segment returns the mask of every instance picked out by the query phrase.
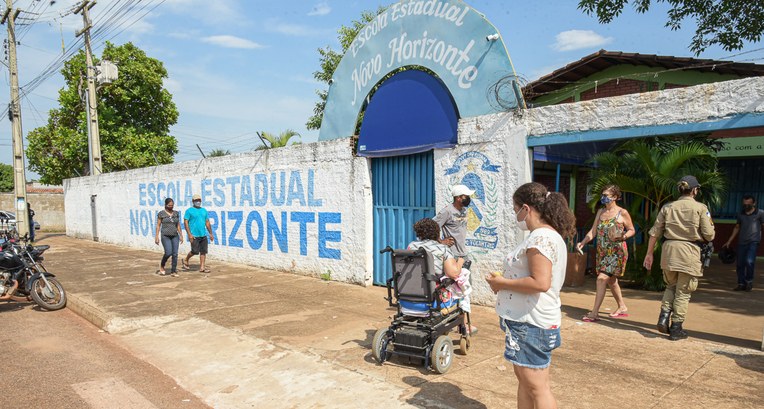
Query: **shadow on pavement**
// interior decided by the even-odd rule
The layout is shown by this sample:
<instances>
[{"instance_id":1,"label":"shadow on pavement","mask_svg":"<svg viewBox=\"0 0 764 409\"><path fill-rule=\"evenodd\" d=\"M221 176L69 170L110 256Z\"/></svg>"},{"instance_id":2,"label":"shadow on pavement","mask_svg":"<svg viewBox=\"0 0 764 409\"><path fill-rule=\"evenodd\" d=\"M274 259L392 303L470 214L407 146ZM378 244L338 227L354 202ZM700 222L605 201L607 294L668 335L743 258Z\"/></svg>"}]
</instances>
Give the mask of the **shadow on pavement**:
<instances>
[{"instance_id":1,"label":"shadow on pavement","mask_svg":"<svg viewBox=\"0 0 764 409\"><path fill-rule=\"evenodd\" d=\"M691 303L695 305L702 303L706 304L715 311L764 317L764 298L757 294L762 289L756 288L751 292L736 292L731 290L737 283L735 269L716 261L711 264L699 281L698 290L693 293ZM625 300L635 299L660 302L663 291L651 291L634 288L631 282L621 279L620 284ZM595 277L591 275L586 275L583 285L574 287L565 286L562 291L569 294L590 295L593 302L595 294ZM606 296L611 294L609 287Z\"/></svg>"},{"instance_id":2,"label":"shadow on pavement","mask_svg":"<svg viewBox=\"0 0 764 409\"><path fill-rule=\"evenodd\" d=\"M31 303L22 303L14 301L0 301L0 313L20 310L26 308Z\"/></svg>"},{"instance_id":3,"label":"shadow on pavement","mask_svg":"<svg viewBox=\"0 0 764 409\"><path fill-rule=\"evenodd\" d=\"M622 318L618 319L608 318L604 316L596 324L619 330L627 330L634 331L646 338L666 338L668 340L666 335L659 333L653 324L648 324L632 320ZM694 338L727 345L731 345L745 348L758 349L759 347L758 341L693 330L685 328L689 334L690 339ZM589 311L586 309L562 305L562 312L571 319L579 321ZM656 323L657 321L657 312L656 314Z\"/></svg>"},{"instance_id":4,"label":"shadow on pavement","mask_svg":"<svg viewBox=\"0 0 764 409\"><path fill-rule=\"evenodd\" d=\"M355 339L344 342L343 345L346 345L350 343L354 343L363 348L371 350L372 340L374 335L376 331L375 329L366 329L365 332L365 337L363 340L359 339Z\"/></svg>"},{"instance_id":5,"label":"shadow on pavement","mask_svg":"<svg viewBox=\"0 0 764 409\"><path fill-rule=\"evenodd\" d=\"M746 369L756 372L760 373L764 373L764 355L758 354L742 354L734 353L726 351L713 351L715 354L724 356L733 359L739 367Z\"/></svg>"},{"instance_id":6,"label":"shadow on pavement","mask_svg":"<svg viewBox=\"0 0 764 409\"><path fill-rule=\"evenodd\" d=\"M402 379L408 385L421 388L416 393L407 400L408 403L419 407L426 408L486 408L486 405L463 394L461 388L449 382L430 382L425 379L414 376L407 376Z\"/></svg>"}]
</instances>

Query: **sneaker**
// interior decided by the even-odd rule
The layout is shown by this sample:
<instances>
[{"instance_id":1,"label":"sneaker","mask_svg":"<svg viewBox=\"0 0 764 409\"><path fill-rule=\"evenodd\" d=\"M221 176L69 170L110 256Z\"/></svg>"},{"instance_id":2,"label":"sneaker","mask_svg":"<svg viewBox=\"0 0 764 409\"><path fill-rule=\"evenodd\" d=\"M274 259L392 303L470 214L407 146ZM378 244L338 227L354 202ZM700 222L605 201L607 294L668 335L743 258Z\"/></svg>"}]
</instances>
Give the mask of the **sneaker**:
<instances>
[{"instance_id":1,"label":"sneaker","mask_svg":"<svg viewBox=\"0 0 764 409\"><path fill-rule=\"evenodd\" d=\"M733 287L733 291L742 291L746 290L746 286L742 284L738 284L734 289Z\"/></svg>"},{"instance_id":2,"label":"sneaker","mask_svg":"<svg viewBox=\"0 0 764 409\"><path fill-rule=\"evenodd\" d=\"M753 287L752 282L748 282L750 283L747 283L744 290L747 292L753 291L752 290Z\"/></svg>"}]
</instances>

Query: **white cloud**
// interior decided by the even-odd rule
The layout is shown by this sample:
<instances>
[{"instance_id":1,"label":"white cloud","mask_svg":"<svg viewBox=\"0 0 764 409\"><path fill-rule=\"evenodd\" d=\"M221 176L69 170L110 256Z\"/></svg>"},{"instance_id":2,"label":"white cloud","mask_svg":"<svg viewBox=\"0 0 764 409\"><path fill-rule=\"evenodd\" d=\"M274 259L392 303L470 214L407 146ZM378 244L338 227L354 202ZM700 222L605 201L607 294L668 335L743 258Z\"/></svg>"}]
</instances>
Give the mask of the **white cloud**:
<instances>
[{"instance_id":1,"label":"white cloud","mask_svg":"<svg viewBox=\"0 0 764 409\"><path fill-rule=\"evenodd\" d=\"M216 45L227 48L254 49L263 48L264 46L250 40L234 36L228 35L217 35L215 36L210 36L202 38L202 41L211 44Z\"/></svg>"},{"instance_id":2,"label":"white cloud","mask_svg":"<svg viewBox=\"0 0 764 409\"><path fill-rule=\"evenodd\" d=\"M172 78L165 78L163 84L166 89L171 93L174 94L181 92L184 90L182 85L181 82Z\"/></svg>"},{"instance_id":3,"label":"white cloud","mask_svg":"<svg viewBox=\"0 0 764 409\"><path fill-rule=\"evenodd\" d=\"M321 16L329 14L332 10L328 3L324 1L319 3L314 6L312 10L307 14L310 16Z\"/></svg>"},{"instance_id":4,"label":"white cloud","mask_svg":"<svg viewBox=\"0 0 764 409\"><path fill-rule=\"evenodd\" d=\"M604 37L591 30L566 30L556 35L556 43L551 47L558 51L569 51L587 48L599 47L610 43L613 41L613 37Z\"/></svg>"}]
</instances>

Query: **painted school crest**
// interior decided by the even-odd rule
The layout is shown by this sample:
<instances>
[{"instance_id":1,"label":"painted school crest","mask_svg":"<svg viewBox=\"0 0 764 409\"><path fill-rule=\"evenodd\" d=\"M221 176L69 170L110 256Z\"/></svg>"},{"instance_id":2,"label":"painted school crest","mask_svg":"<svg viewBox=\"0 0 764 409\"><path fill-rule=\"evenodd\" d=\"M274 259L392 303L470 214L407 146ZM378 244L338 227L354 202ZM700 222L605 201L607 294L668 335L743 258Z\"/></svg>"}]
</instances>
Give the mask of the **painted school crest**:
<instances>
[{"instance_id":1,"label":"painted school crest","mask_svg":"<svg viewBox=\"0 0 764 409\"><path fill-rule=\"evenodd\" d=\"M467 211L467 234L466 245L473 248L470 253L484 254L489 250L495 249L498 244L497 224L498 202L499 193L498 189L500 165L493 164L488 156L478 151L469 151L460 155L449 168L445 170L444 174L449 177L449 188L460 183L475 191Z\"/></svg>"}]
</instances>

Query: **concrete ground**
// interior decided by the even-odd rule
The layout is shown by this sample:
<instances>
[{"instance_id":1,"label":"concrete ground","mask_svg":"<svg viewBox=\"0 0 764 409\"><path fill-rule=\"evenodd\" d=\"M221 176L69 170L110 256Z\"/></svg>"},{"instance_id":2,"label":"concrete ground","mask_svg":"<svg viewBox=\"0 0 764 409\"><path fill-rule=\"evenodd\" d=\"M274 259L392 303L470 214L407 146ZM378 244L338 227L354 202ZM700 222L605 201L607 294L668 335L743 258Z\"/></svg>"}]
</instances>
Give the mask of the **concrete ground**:
<instances>
[{"instance_id":1,"label":"concrete ground","mask_svg":"<svg viewBox=\"0 0 764 409\"><path fill-rule=\"evenodd\" d=\"M39 243L52 245L46 255L46 266L59 277L70 297L68 307L102 329L135 354L161 370L213 408L267 407L373 407L474 408L514 407L517 384L510 365L502 357L503 339L493 307L473 307L473 321L480 329L467 356L457 356L448 374L438 375L399 358L380 366L371 359L370 346L375 329L387 327L394 312L383 298L385 290L378 287L366 288L215 260L212 246L209 264L213 273L183 272L176 278L155 276L160 254L70 238L60 235L41 235ZM619 320L606 317L616 306L609 294L604 303L601 322L581 323L580 319L594 304L594 279L589 276L583 287L563 289L563 346L554 352L551 373L553 391L561 408L672 408L680 406L698 408L764 408L764 355L761 351L764 310L763 288L748 292L730 292L735 283L734 267L713 264L693 296L685 327L691 338L673 343L654 330L661 293L624 289L630 316Z\"/></svg>"}]
</instances>

